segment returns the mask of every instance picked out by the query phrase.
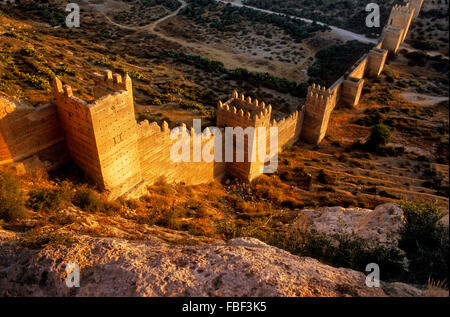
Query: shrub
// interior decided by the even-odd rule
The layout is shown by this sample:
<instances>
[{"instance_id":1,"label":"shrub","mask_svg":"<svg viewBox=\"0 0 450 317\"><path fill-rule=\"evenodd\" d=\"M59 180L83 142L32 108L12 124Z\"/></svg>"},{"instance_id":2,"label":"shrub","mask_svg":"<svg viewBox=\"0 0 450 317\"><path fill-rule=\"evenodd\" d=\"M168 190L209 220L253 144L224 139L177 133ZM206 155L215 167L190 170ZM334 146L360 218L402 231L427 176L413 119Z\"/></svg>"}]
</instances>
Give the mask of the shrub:
<instances>
[{"instance_id":1,"label":"shrub","mask_svg":"<svg viewBox=\"0 0 450 317\"><path fill-rule=\"evenodd\" d=\"M11 174L1 171L0 172L0 219L4 219L6 221L14 221L21 218L25 218L26 212L24 207L24 203L21 197L21 187L19 183Z\"/></svg>"},{"instance_id":2,"label":"shrub","mask_svg":"<svg viewBox=\"0 0 450 317\"><path fill-rule=\"evenodd\" d=\"M408 60L408 65L413 66L420 66L422 67L426 65L427 61L427 54L424 53L419 51L420 52L415 51L417 52L411 52L405 55L405 56L409 61Z\"/></svg>"},{"instance_id":3,"label":"shrub","mask_svg":"<svg viewBox=\"0 0 450 317\"><path fill-rule=\"evenodd\" d=\"M258 198L263 199L270 200L276 203L280 203L282 195L281 182L279 178L270 178L264 175L255 179L252 184L252 189L254 193Z\"/></svg>"},{"instance_id":4,"label":"shrub","mask_svg":"<svg viewBox=\"0 0 450 317\"><path fill-rule=\"evenodd\" d=\"M174 230L179 230L183 229L183 223L182 219L187 216L186 215L186 210L180 207L176 206L170 209L163 214L163 217L156 222L157 225L164 226Z\"/></svg>"},{"instance_id":5,"label":"shrub","mask_svg":"<svg viewBox=\"0 0 450 317\"><path fill-rule=\"evenodd\" d=\"M288 251L297 255L313 257L327 264L337 267L346 267L360 271L364 271L367 263L377 263L380 267L381 272L385 272L383 279L389 280L397 277L403 272L402 263L402 257L398 249L378 244L378 241L368 241L353 234L335 234L329 235L312 230L310 231L305 228L298 228L302 226L291 227L287 233L274 233L266 235L265 242Z\"/></svg>"},{"instance_id":6,"label":"shrub","mask_svg":"<svg viewBox=\"0 0 450 317\"><path fill-rule=\"evenodd\" d=\"M73 203L77 206L86 211L97 212L103 210L105 206L103 201L98 193L91 189L86 187L82 187L76 191Z\"/></svg>"},{"instance_id":7,"label":"shrub","mask_svg":"<svg viewBox=\"0 0 450 317\"><path fill-rule=\"evenodd\" d=\"M48 189L44 188L30 191L28 195L27 206L35 211L54 211L58 209L66 207L70 203L72 198L71 187L67 182L63 182L60 188L54 189Z\"/></svg>"},{"instance_id":8,"label":"shrub","mask_svg":"<svg viewBox=\"0 0 450 317\"><path fill-rule=\"evenodd\" d=\"M378 149L384 146L388 143L390 142L390 131L388 127L386 125L382 124L378 124L374 126L373 126L371 130L371 134L367 142L366 141L366 145L370 147L375 147L373 148Z\"/></svg>"},{"instance_id":9,"label":"shrub","mask_svg":"<svg viewBox=\"0 0 450 317\"><path fill-rule=\"evenodd\" d=\"M428 50L438 50L439 48L437 44L433 42L423 39L415 39L411 41L411 44L414 48L427 51Z\"/></svg>"},{"instance_id":10,"label":"shrub","mask_svg":"<svg viewBox=\"0 0 450 317\"><path fill-rule=\"evenodd\" d=\"M409 261L410 278L412 282L421 283L426 283L429 278L436 280L448 280L449 233L448 228L437 225L438 220L444 215L444 212L434 204L422 202L402 202L400 206L403 209L405 224L401 231L401 239L398 246L405 251Z\"/></svg>"},{"instance_id":11,"label":"shrub","mask_svg":"<svg viewBox=\"0 0 450 317\"><path fill-rule=\"evenodd\" d=\"M49 81L44 78L43 77L32 74L26 73L25 76L26 81L34 87L40 89L45 90L51 87L50 86Z\"/></svg>"}]
</instances>

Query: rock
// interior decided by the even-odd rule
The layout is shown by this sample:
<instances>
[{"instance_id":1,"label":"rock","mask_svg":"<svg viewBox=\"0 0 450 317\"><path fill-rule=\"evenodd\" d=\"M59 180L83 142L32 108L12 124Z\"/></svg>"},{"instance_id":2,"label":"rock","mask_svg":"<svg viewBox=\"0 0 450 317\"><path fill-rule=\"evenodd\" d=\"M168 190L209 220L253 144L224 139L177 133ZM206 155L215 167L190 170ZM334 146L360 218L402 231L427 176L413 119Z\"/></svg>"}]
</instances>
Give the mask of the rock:
<instances>
[{"instance_id":1,"label":"rock","mask_svg":"<svg viewBox=\"0 0 450 317\"><path fill-rule=\"evenodd\" d=\"M449 227L449 214L447 214L447 215L440 219L437 223L439 225L443 226L443 227L448 229Z\"/></svg>"},{"instance_id":2,"label":"rock","mask_svg":"<svg viewBox=\"0 0 450 317\"><path fill-rule=\"evenodd\" d=\"M397 296L417 296L420 292L412 287L401 287L384 283L380 288L370 288L365 285L365 274L349 269L331 267L311 258L296 256L252 238L233 239L229 243L195 246L182 246L150 241L138 242L115 238L94 238L86 236L74 236L74 243L67 245L49 245L40 250L32 250L22 247L16 241L0 240L0 288L0 296L268 296L386 296L390 294ZM68 262L79 264L81 277L79 288L68 288L65 283L66 274L65 269Z\"/></svg>"},{"instance_id":3,"label":"rock","mask_svg":"<svg viewBox=\"0 0 450 317\"><path fill-rule=\"evenodd\" d=\"M339 233L355 234L356 236L372 241L377 240L383 244L397 244L400 234L400 229L403 225L403 211L395 204L388 203L378 206L374 210L358 208L328 207L315 210L307 209L301 210L298 214L303 216L300 221L306 221L309 228L313 228L320 233L324 233L329 235Z\"/></svg>"},{"instance_id":4,"label":"rock","mask_svg":"<svg viewBox=\"0 0 450 317\"><path fill-rule=\"evenodd\" d=\"M423 292L415 287L412 286L407 284L398 282L388 283L383 283L382 281L381 286L384 292L388 295L394 297L418 297L423 296Z\"/></svg>"}]
</instances>

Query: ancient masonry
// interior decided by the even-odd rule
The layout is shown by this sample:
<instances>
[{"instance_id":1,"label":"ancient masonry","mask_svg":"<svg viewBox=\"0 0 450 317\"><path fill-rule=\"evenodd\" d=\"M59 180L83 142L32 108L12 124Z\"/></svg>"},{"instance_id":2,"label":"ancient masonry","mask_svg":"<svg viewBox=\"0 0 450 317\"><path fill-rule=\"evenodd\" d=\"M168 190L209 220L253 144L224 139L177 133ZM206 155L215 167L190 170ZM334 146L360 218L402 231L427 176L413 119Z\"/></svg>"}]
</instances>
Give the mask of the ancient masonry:
<instances>
[{"instance_id":1,"label":"ancient masonry","mask_svg":"<svg viewBox=\"0 0 450 317\"><path fill-rule=\"evenodd\" d=\"M221 129L228 127L255 128L264 127L267 131L265 140L261 142L257 135L244 135L244 161L237 162L235 153L232 161L225 161L224 149L226 141L222 132L222 148L213 151L222 150L222 162L196 159L195 146L205 146L217 136L208 129L203 133L181 126L189 142L190 162L174 162L169 155L177 139L171 139L168 124L163 121L162 126L144 121L138 124L135 119L132 83L128 75L124 77L107 70L104 75L94 74L94 102L88 103L75 97L70 86L64 85L56 77L53 83L53 101L42 107L34 108L0 96L0 165L9 165L16 168L27 166L26 162L44 161L48 158L64 160L70 157L85 173L113 198L124 196L138 196L144 193L145 185L154 183L163 176L169 182L182 182L188 184L198 184L222 179L226 174L246 180L251 180L260 175L265 163L257 159L253 161L248 158L248 148L261 149L268 153L270 127L278 127L278 151L302 138L307 143L319 144L325 136L330 116L337 103L355 106L359 103L365 77L378 77L383 70L388 52L397 53L401 44L405 39L412 21L419 13L423 0L410 0L406 6L394 6L379 43L365 55L329 88L312 85L308 90L305 105L288 117L278 121L271 119L272 106L234 92L232 98L225 102L219 101L217 108L217 127ZM231 140L234 151L237 143L235 135Z\"/></svg>"}]
</instances>

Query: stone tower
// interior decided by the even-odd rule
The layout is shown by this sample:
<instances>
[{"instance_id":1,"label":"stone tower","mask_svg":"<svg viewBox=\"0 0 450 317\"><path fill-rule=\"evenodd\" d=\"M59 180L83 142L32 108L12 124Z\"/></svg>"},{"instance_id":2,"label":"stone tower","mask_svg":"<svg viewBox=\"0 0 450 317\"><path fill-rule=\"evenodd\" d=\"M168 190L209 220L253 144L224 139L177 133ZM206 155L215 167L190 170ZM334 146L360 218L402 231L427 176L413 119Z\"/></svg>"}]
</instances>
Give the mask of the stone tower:
<instances>
[{"instance_id":1,"label":"stone tower","mask_svg":"<svg viewBox=\"0 0 450 317\"><path fill-rule=\"evenodd\" d=\"M325 88L314 84L308 88L307 99L305 105L305 112L302 131L302 139L309 143L319 144L325 136L327 130L329 118L331 113L334 108L333 97L333 93Z\"/></svg>"},{"instance_id":2,"label":"stone tower","mask_svg":"<svg viewBox=\"0 0 450 317\"><path fill-rule=\"evenodd\" d=\"M60 80L55 78L53 85L54 102L57 106L58 114L65 137L68 150L74 162L103 189L108 190L110 198L116 198L137 187L142 181L141 171L137 143L137 136L131 80L127 74L124 78L107 70L104 75L94 74L95 85L94 90L95 102L87 103L73 96L71 86L63 86Z\"/></svg>"},{"instance_id":3,"label":"stone tower","mask_svg":"<svg viewBox=\"0 0 450 317\"><path fill-rule=\"evenodd\" d=\"M403 6L395 5L392 9L388 21L388 25L394 26L403 30L403 33L401 39L402 43L404 41L409 30L412 20L414 16L415 8L414 10L409 3Z\"/></svg>"},{"instance_id":4,"label":"stone tower","mask_svg":"<svg viewBox=\"0 0 450 317\"><path fill-rule=\"evenodd\" d=\"M262 174L262 169L265 163L259 159L257 153L261 146L267 154L267 138L260 142L258 136L258 127L262 127L266 128L266 137L268 137L272 110L272 106L256 100L252 101L250 97L245 98L243 94L240 95L234 91L232 98L225 103L219 102L217 109L217 126L220 128L226 128L224 132L225 142L223 142L226 153L227 149L233 148L233 154L232 161L226 159L225 154L226 167L227 173L237 178L251 180ZM236 133L241 127L244 132L250 127L254 129L255 133L253 136L244 134L243 142L237 142L237 135L227 138L227 129L233 128ZM238 161L237 153L239 150L239 143L242 147L244 161ZM254 155L255 160L249 159L249 155Z\"/></svg>"}]
</instances>

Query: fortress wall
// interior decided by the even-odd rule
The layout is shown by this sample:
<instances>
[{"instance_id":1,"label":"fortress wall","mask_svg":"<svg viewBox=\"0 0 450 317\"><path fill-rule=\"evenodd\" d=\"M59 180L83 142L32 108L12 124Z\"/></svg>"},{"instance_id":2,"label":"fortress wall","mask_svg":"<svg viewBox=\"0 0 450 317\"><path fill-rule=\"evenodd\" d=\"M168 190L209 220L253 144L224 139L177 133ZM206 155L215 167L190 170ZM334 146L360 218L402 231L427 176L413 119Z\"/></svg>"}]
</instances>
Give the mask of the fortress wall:
<instances>
[{"instance_id":1,"label":"fortress wall","mask_svg":"<svg viewBox=\"0 0 450 317\"><path fill-rule=\"evenodd\" d=\"M368 54L365 54L349 69L345 76L346 78L342 84L340 100L345 103L353 107L357 105L361 96L362 88L364 83L363 79L366 73L369 58Z\"/></svg>"},{"instance_id":2,"label":"fortress wall","mask_svg":"<svg viewBox=\"0 0 450 317\"><path fill-rule=\"evenodd\" d=\"M364 77L366 69L368 62L368 55L366 54L362 57L349 69L348 74L347 76L350 77L361 79Z\"/></svg>"},{"instance_id":3,"label":"fortress wall","mask_svg":"<svg viewBox=\"0 0 450 317\"><path fill-rule=\"evenodd\" d=\"M300 137L303 123L304 113L304 106L302 109L295 112L288 117L283 119L279 121L273 121L270 126L273 127L278 127L278 145L279 151L282 151L284 147L289 146L295 143ZM267 140L267 145L269 145L269 133L268 135Z\"/></svg>"},{"instance_id":4,"label":"fortress wall","mask_svg":"<svg viewBox=\"0 0 450 317\"><path fill-rule=\"evenodd\" d=\"M110 94L111 91L117 91L117 92L125 90L126 91L132 91L132 83L130 78L127 74L124 78L118 74L113 74L111 70L106 70L104 74L94 73L91 78L93 79L95 84L94 87L94 99L99 99L104 96Z\"/></svg>"},{"instance_id":5,"label":"fortress wall","mask_svg":"<svg viewBox=\"0 0 450 317\"><path fill-rule=\"evenodd\" d=\"M236 157L236 137L233 137L233 162L225 162L226 173L232 176L247 180L251 180L261 175L264 162L263 157L260 161L258 154L260 149L265 153L269 153L269 149L270 143L266 141L270 131L266 128L266 138L264 138L264 142L260 142L258 135L258 127L264 127L268 128L270 124L272 109L271 105L266 106L266 104L257 100L253 100L249 97L245 98L243 94L239 95L234 91L232 98L225 103L219 102L217 108L217 126L224 128L230 127L235 128L239 127L244 130L249 127L254 128L254 138L250 140L248 135L244 136L243 146L244 162L237 162ZM249 155L249 143L252 149L254 144L255 154L255 160L252 161L248 159ZM223 143L225 147L225 137Z\"/></svg>"},{"instance_id":6,"label":"fortress wall","mask_svg":"<svg viewBox=\"0 0 450 317\"><path fill-rule=\"evenodd\" d=\"M110 198L117 198L139 184L142 180L137 145L137 137L132 90L130 77L126 76L122 82L122 76L107 71L105 75L94 74L95 88L97 98L93 103L89 104L74 97L71 88L67 86L62 87L61 82L56 78L53 84L55 101L58 107L58 112L66 138L67 147L73 160L103 189L108 190Z\"/></svg>"},{"instance_id":7,"label":"fortress wall","mask_svg":"<svg viewBox=\"0 0 450 317\"><path fill-rule=\"evenodd\" d=\"M204 162L193 162L194 144L190 141L191 162L174 162L170 157L170 151L177 141L171 139L167 123L160 127L155 123L150 124L146 121L138 125L134 118L134 105L131 78L106 71L105 75L93 74L95 102L89 104L73 96L70 86L65 86L56 78L53 84L54 105L49 105L36 109L0 97L0 164L22 159L43 150L52 151L64 139L73 161L100 186L110 191L110 197L114 198L142 186L144 182L153 183L164 175L169 182L183 182L187 184L199 184L222 178L226 173L249 181L261 174L264 163L259 161L253 162L248 161L248 143L255 144L255 148L269 152L267 137L261 144L257 136L253 139L244 138L244 162ZM396 53L406 36L412 20L419 12L424 0L411 0L407 6L397 6L392 9L390 18L376 47L364 56L328 89L313 85L309 87L305 106L287 118L271 122L272 106L235 93L225 104L219 101L217 109L217 127L278 127L279 151L293 143L301 136L306 142L319 144L325 135L331 113L340 100L355 106L359 101L365 77L378 77L382 71L389 51ZM200 141L201 148L213 142L208 138ZM188 139L192 141L198 138L192 130ZM225 134L222 133L222 153L225 146ZM233 153L237 144L233 139ZM270 135L266 129L266 136Z\"/></svg>"},{"instance_id":8,"label":"fortress wall","mask_svg":"<svg viewBox=\"0 0 450 317\"><path fill-rule=\"evenodd\" d=\"M60 126L55 105L51 104L36 108L31 107L18 102L0 96L0 164L24 159L50 147L64 140Z\"/></svg>"},{"instance_id":9,"label":"fortress wall","mask_svg":"<svg viewBox=\"0 0 450 317\"><path fill-rule=\"evenodd\" d=\"M344 76L342 76L334 83L333 83L329 89L331 92L331 102L333 110L339 102L341 98L342 88L343 83L345 79L344 80Z\"/></svg>"},{"instance_id":10,"label":"fortress wall","mask_svg":"<svg viewBox=\"0 0 450 317\"><path fill-rule=\"evenodd\" d=\"M234 91L232 97L226 104L231 108L235 107L238 109L242 109L245 113L250 112L252 116L257 115L261 116L261 114L266 114L266 109L272 109L272 105L266 105L264 101L260 102L259 103L258 99L252 100L251 96L245 97L244 93L239 95L237 91Z\"/></svg>"},{"instance_id":11,"label":"fortress wall","mask_svg":"<svg viewBox=\"0 0 450 317\"><path fill-rule=\"evenodd\" d=\"M194 156L193 140L192 129L190 133L186 131L189 135L190 162L174 162L171 158L171 148L180 140L172 140L170 137L170 131L166 123L162 128L155 122L150 124L146 119L137 126L138 136L138 144L139 156L141 164L142 177L146 183L153 184L162 176L169 182L182 182L192 185L214 181L216 175L220 180L224 173L224 164L218 164L213 161L209 162L202 160L199 162L193 162ZM214 136L209 139L200 141L202 148L209 142L214 142ZM201 137L201 135L196 135L196 137Z\"/></svg>"}]
</instances>

